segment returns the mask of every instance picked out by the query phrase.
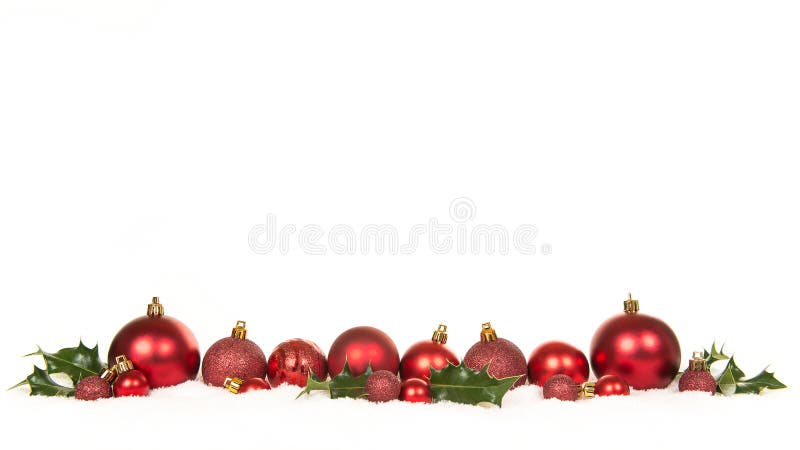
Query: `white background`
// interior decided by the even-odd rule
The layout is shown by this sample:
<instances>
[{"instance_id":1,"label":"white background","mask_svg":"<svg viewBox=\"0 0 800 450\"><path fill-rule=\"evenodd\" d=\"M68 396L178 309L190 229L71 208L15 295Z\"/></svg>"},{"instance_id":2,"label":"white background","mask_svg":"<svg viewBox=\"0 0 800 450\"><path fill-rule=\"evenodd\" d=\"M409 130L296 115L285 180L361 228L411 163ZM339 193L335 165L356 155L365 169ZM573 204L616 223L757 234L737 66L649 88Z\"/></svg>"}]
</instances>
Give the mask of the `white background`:
<instances>
[{"instance_id":1,"label":"white background","mask_svg":"<svg viewBox=\"0 0 800 450\"><path fill-rule=\"evenodd\" d=\"M691 1L653 2L360 2L56 1L6 0L0 3L0 293L3 302L0 382L10 386L29 373L31 361L18 357L42 345L46 350L75 345L80 337L105 349L118 328L144 312L151 296L160 295L167 312L191 326L204 350L241 318L266 352L288 337L309 338L327 350L340 331L361 323L381 327L404 349L446 320L452 347L463 356L485 320L528 353L545 339L564 339L586 350L597 324L618 311L629 289L641 300L642 309L671 323L687 356L715 339L726 342L745 371L754 374L770 362L782 381L797 386L796 313L800 217L797 209L800 82L798 8L795 2ZM3 440L43 445L37 434L47 429L66 435L80 423L90 432L83 442L68 440L65 448L136 447L149 421L163 420L150 434L158 446L216 447L237 441L237 448L368 447L461 443L526 447L542 444L567 446L675 448L695 434L724 429L715 439L730 445L769 445L788 437L793 390L747 399L711 399L660 393L633 399L568 406L538 401L539 390L531 387L511 393L511 407L498 411L437 406L426 409L330 402L292 403L284 389L245 401L193 385L132 403L85 403L27 398L22 390L1 394ZM450 223L449 202L466 195L478 208L471 224L536 225L536 244L552 245L551 255L436 255L424 248L413 255L307 255L296 245L286 254L256 255L248 246L248 231L274 213L280 226L392 224L404 235L411 226L433 218ZM225 413L254 428L234 439L225 423ZM638 411L621 438L622 411ZM121 434L137 437L125 444L113 438Z\"/></svg>"}]
</instances>

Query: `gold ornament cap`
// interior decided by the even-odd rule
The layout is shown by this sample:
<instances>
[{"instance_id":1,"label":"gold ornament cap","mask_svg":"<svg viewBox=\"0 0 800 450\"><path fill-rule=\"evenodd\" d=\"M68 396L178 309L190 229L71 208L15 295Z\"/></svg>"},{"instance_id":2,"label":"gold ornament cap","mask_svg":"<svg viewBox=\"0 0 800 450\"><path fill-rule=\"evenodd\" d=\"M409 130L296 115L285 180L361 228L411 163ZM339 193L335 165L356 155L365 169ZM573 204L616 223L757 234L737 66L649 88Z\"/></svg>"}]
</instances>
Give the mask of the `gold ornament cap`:
<instances>
[{"instance_id":1,"label":"gold ornament cap","mask_svg":"<svg viewBox=\"0 0 800 450\"><path fill-rule=\"evenodd\" d=\"M491 326L490 322L485 322L487 323L482 324L481 339L482 342L491 342L497 340L497 336L495 330Z\"/></svg>"},{"instance_id":2,"label":"gold ornament cap","mask_svg":"<svg viewBox=\"0 0 800 450\"><path fill-rule=\"evenodd\" d=\"M595 394L596 382L586 382L581 386L579 386L579 396L586 399L594 398Z\"/></svg>"},{"instance_id":3,"label":"gold ornament cap","mask_svg":"<svg viewBox=\"0 0 800 450\"><path fill-rule=\"evenodd\" d=\"M120 355L115 357L115 364L112 369L118 375L128 371L134 369L133 363L128 359L126 355Z\"/></svg>"},{"instance_id":4,"label":"gold ornament cap","mask_svg":"<svg viewBox=\"0 0 800 450\"><path fill-rule=\"evenodd\" d=\"M247 335L246 325L246 321L237 321L235 326L232 330L231 337L244 340Z\"/></svg>"},{"instance_id":5,"label":"gold ornament cap","mask_svg":"<svg viewBox=\"0 0 800 450\"><path fill-rule=\"evenodd\" d=\"M692 357L689 361L689 366L688 370L693 371L707 371L709 370L707 362L703 356L703 352L695 351Z\"/></svg>"},{"instance_id":6,"label":"gold ornament cap","mask_svg":"<svg viewBox=\"0 0 800 450\"><path fill-rule=\"evenodd\" d=\"M159 301L159 297L153 297L151 302L148 306L147 311L147 316L152 317L150 318L160 317L164 315L164 310L163 306Z\"/></svg>"},{"instance_id":7,"label":"gold ornament cap","mask_svg":"<svg viewBox=\"0 0 800 450\"><path fill-rule=\"evenodd\" d=\"M624 312L629 315L634 315L638 313L639 309L639 301L633 298L630 292L628 299L624 301Z\"/></svg>"},{"instance_id":8,"label":"gold ornament cap","mask_svg":"<svg viewBox=\"0 0 800 450\"><path fill-rule=\"evenodd\" d=\"M112 368L105 368L99 375L99 377L110 384L116 379L117 375L116 371L115 366L110 367Z\"/></svg>"},{"instance_id":9,"label":"gold ornament cap","mask_svg":"<svg viewBox=\"0 0 800 450\"><path fill-rule=\"evenodd\" d=\"M443 324L439 324L437 328L433 333L431 340L436 343L443 344L447 343L447 326Z\"/></svg>"},{"instance_id":10,"label":"gold ornament cap","mask_svg":"<svg viewBox=\"0 0 800 450\"><path fill-rule=\"evenodd\" d=\"M243 382L243 380L239 378L235 377L229 377L224 380L223 386L230 392L234 394L238 394L240 388Z\"/></svg>"}]
</instances>

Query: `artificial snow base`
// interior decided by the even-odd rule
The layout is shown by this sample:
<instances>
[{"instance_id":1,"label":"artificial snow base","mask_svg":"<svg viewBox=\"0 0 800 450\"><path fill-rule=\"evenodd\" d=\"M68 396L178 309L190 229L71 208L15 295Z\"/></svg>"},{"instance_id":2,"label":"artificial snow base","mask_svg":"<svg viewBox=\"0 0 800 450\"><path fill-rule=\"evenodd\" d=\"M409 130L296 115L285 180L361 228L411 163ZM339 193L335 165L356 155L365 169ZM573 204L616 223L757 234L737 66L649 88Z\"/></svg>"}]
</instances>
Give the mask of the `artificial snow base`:
<instances>
[{"instance_id":1,"label":"artificial snow base","mask_svg":"<svg viewBox=\"0 0 800 450\"><path fill-rule=\"evenodd\" d=\"M377 404L362 400L343 399L331 400L323 391L295 399L301 388L290 386L238 395L194 381L174 387L152 390L150 397L106 399L88 403L69 398L28 397L24 388L2 394L2 440L21 448L57 447L61 449L111 449L173 448L202 449L298 449L455 448L534 448L545 442L549 448L672 449L698 442L719 448L782 447L794 424L791 416L779 412L791 408L792 390L766 392L760 396L713 397L705 393L678 393L676 383L665 390L633 391L630 397L607 397L571 402L542 399L541 388L530 384L508 392L501 407L480 407L448 403L414 404L397 401Z\"/></svg>"}]
</instances>

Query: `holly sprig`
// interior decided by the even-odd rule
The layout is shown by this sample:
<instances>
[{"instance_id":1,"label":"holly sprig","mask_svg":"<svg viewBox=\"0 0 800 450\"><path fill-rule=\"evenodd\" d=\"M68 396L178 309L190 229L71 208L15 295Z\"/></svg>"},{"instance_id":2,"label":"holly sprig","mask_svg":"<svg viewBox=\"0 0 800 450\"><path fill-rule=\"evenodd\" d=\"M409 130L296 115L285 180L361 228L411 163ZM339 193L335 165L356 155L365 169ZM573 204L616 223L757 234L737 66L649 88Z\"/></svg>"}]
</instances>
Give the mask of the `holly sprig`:
<instances>
[{"instance_id":1,"label":"holly sprig","mask_svg":"<svg viewBox=\"0 0 800 450\"><path fill-rule=\"evenodd\" d=\"M704 358L709 368L715 363L727 361L726 365L720 373L715 377L717 384L717 392L724 395L745 394L759 394L766 389L782 389L788 387L773 376L775 372L768 372L766 368L762 370L759 374L751 378L747 378L743 370L739 368L734 359L733 355L729 356L724 353L724 345L717 351L716 342L713 342L710 351L704 349Z\"/></svg>"},{"instance_id":2,"label":"holly sprig","mask_svg":"<svg viewBox=\"0 0 800 450\"><path fill-rule=\"evenodd\" d=\"M327 391L332 399L343 398L362 398L365 394L365 387L367 378L374 372L369 364L364 373L358 376L353 375L347 361L345 362L342 372L335 376L330 380L321 380L312 372L308 373L307 383L305 389L300 392L296 398L309 394L313 391Z\"/></svg>"},{"instance_id":3,"label":"holly sprig","mask_svg":"<svg viewBox=\"0 0 800 450\"><path fill-rule=\"evenodd\" d=\"M30 395L74 397L75 387L83 378L94 375L99 375L105 366L100 358L97 344L92 348L87 347L81 340L77 347L65 347L54 353L46 352L40 347L35 351L23 357L41 356L45 364L45 368L43 369L34 364L32 373L26 378L10 388L9 390L28 385L30 389ZM52 375L57 373L67 375L72 382L72 386L64 386L53 379Z\"/></svg>"},{"instance_id":4,"label":"holly sprig","mask_svg":"<svg viewBox=\"0 0 800 450\"><path fill-rule=\"evenodd\" d=\"M448 365L439 370L431 367L430 384L431 394L433 402L446 401L475 405L486 402L501 406L503 397L520 376L515 376L499 379L492 376L488 373L489 363L480 370L475 370L467 367L462 363L456 366L448 361Z\"/></svg>"}]
</instances>

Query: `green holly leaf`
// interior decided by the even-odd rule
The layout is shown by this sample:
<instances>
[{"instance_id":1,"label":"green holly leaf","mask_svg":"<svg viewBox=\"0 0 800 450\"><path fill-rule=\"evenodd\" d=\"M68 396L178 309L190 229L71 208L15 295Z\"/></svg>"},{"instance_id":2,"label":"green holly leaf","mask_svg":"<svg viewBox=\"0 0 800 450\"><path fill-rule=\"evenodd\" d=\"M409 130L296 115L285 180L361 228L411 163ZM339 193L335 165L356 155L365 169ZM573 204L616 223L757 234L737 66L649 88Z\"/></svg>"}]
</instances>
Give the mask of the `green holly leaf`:
<instances>
[{"instance_id":1,"label":"green holly leaf","mask_svg":"<svg viewBox=\"0 0 800 450\"><path fill-rule=\"evenodd\" d=\"M736 394L737 380L731 367L736 367L735 364L731 364L733 360L731 358L723 371L717 378L717 392L718 392L724 395L731 395Z\"/></svg>"},{"instance_id":2,"label":"green holly leaf","mask_svg":"<svg viewBox=\"0 0 800 450\"><path fill-rule=\"evenodd\" d=\"M760 394L765 389L785 389L787 386L775 378L774 373L770 373L765 368L761 373L747 380L741 380L737 382L737 386L736 393L749 393Z\"/></svg>"},{"instance_id":3,"label":"green holly leaf","mask_svg":"<svg viewBox=\"0 0 800 450\"><path fill-rule=\"evenodd\" d=\"M724 354L724 343L718 352L716 348L716 344L715 340L712 344L710 353L704 349L704 357L706 361L709 368L712 364L718 361L727 360L731 358Z\"/></svg>"},{"instance_id":4,"label":"green holly leaf","mask_svg":"<svg viewBox=\"0 0 800 450\"><path fill-rule=\"evenodd\" d=\"M47 373L51 374L56 373L63 373L70 377L75 386L83 378L94 375L99 375L104 367L103 363L100 358L97 344L93 349L88 347L80 340L78 347L71 347L63 348L55 353L50 353L43 351L39 346L38 351L24 356L31 356L38 355L43 357L46 365Z\"/></svg>"},{"instance_id":5,"label":"green holly leaf","mask_svg":"<svg viewBox=\"0 0 800 450\"><path fill-rule=\"evenodd\" d=\"M75 389L71 387L66 387L61 385L54 381L46 371L34 365L32 374L28 376L25 380L19 383L10 389L16 388L26 384L30 386L30 395L57 396L69 397L74 396Z\"/></svg>"},{"instance_id":6,"label":"green holly leaf","mask_svg":"<svg viewBox=\"0 0 800 450\"><path fill-rule=\"evenodd\" d=\"M448 401L473 405L483 402L489 402L501 407L503 396L519 378L519 376L497 379L488 374L488 364L479 371L468 368L462 364L457 366L450 363L439 371L431 367L430 385L433 402Z\"/></svg>"},{"instance_id":7,"label":"green holly leaf","mask_svg":"<svg viewBox=\"0 0 800 450\"><path fill-rule=\"evenodd\" d=\"M373 372L370 364L364 373L357 377L353 376L350 370L348 362L346 360L342 372L334 377L329 381L321 381L317 377L310 373L307 379L307 384L305 389L298 394L297 398L305 394L309 394L313 391L320 390L327 391L332 399L343 398L359 398L364 396L364 391L367 378Z\"/></svg>"}]
</instances>

